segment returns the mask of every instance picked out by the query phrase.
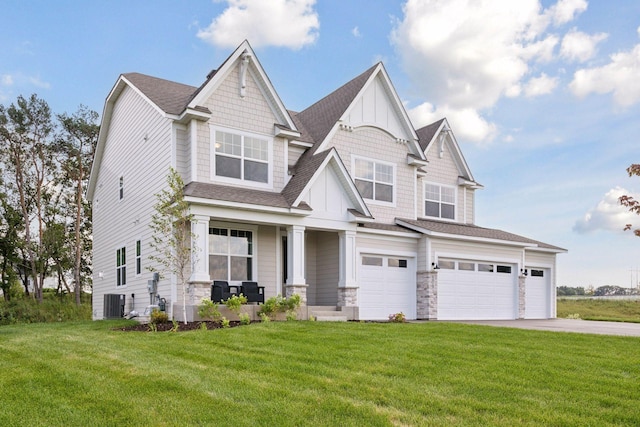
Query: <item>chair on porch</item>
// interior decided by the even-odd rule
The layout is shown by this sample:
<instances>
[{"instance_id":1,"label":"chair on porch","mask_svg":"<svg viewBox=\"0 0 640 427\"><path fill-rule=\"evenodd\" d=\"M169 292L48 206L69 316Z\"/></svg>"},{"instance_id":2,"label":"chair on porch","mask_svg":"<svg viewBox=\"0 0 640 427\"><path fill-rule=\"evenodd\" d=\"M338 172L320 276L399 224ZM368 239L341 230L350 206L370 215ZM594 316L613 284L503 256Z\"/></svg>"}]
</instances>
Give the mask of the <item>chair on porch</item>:
<instances>
[{"instance_id":1,"label":"chair on porch","mask_svg":"<svg viewBox=\"0 0 640 427\"><path fill-rule=\"evenodd\" d=\"M247 299L248 303L254 302L259 303L265 303L264 294L264 287L258 286L258 282L252 282L246 281L241 284L240 291Z\"/></svg>"},{"instance_id":2,"label":"chair on porch","mask_svg":"<svg viewBox=\"0 0 640 427\"><path fill-rule=\"evenodd\" d=\"M211 293L211 301L220 303L225 301L234 295L238 295L238 286L230 286L227 281L219 281L217 280L213 282Z\"/></svg>"}]
</instances>

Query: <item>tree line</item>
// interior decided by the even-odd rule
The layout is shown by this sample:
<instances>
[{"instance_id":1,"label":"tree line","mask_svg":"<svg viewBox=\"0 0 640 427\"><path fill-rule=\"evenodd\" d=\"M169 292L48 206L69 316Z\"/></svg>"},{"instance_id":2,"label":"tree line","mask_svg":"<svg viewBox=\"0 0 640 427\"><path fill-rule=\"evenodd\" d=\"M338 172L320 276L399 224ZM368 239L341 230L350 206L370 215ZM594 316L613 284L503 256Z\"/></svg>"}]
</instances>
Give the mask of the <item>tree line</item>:
<instances>
[{"instance_id":1,"label":"tree line","mask_svg":"<svg viewBox=\"0 0 640 427\"><path fill-rule=\"evenodd\" d=\"M91 286L91 267L92 227L90 206L85 194L99 132L98 113L82 105L72 114L54 114L46 101L34 94L27 98L20 96L8 106L0 105L0 286L5 300L9 300L16 287L21 285L25 293L42 303L45 278L54 277L59 291L74 292L76 304L80 305L82 288Z\"/></svg>"}]
</instances>

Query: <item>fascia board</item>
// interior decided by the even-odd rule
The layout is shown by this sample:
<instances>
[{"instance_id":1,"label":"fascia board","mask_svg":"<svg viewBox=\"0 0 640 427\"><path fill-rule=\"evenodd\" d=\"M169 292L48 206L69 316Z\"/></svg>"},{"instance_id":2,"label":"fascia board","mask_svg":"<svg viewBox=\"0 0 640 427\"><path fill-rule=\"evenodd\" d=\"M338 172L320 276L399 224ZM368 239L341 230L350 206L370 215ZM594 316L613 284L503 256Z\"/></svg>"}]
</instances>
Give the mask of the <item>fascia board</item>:
<instances>
[{"instance_id":1,"label":"fascia board","mask_svg":"<svg viewBox=\"0 0 640 427\"><path fill-rule=\"evenodd\" d=\"M226 208L260 212L286 214L290 214L298 216L308 216L312 214L312 211L294 208L286 208L257 205L226 201L202 198L189 196L185 196L185 201L191 204L196 204L200 205L222 207Z\"/></svg>"},{"instance_id":2,"label":"fascia board","mask_svg":"<svg viewBox=\"0 0 640 427\"><path fill-rule=\"evenodd\" d=\"M421 233L430 237L436 237L448 239L474 242L494 244L512 246L521 247L526 249L531 248L540 248L537 244L525 242L510 241L497 239L460 235L447 233L437 232L413 225L400 220L396 220L397 224Z\"/></svg>"}]
</instances>

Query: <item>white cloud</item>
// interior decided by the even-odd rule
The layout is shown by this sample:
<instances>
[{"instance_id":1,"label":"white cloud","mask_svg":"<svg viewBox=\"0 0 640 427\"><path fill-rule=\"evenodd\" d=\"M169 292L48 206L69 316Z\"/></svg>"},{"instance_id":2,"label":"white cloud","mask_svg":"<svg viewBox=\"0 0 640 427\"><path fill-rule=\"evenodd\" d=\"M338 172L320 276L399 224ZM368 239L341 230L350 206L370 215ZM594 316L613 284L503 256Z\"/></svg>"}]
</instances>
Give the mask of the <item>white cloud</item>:
<instances>
[{"instance_id":1,"label":"white cloud","mask_svg":"<svg viewBox=\"0 0 640 427\"><path fill-rule=\"evenodd\" d=\"M613 93L614 101L619 105L625 107L636 103L640 101L640 79L637 78L640 74L640 44L629 51L621 52L611 55L611 62L601 67L587 68L576 71L569 87L573 94L579 97L583 97L591 93L605 94L606 93Z\"/></svg>"},{"instance_id":2,"label":"white cloud","mask_svg":"<svg viewBox=\"0 0 640 427\"><path fill-rule=\"evenodd\" d=\"M638 221L638 216L628 211L625 207L620 205L618 201L619 197L623 195L630 195L640 200L640 195L634 195L624 188L617 186L606 193L602 200L594 207L587 212L584 217L575 223L573 230L581 234L595 231L597 230L622 231L625 225L631 223Z\"/></svg>"},{"instance_id":3,"label":"white cloud","mask_svg":"<svg viewBox=\"0 0 640 427\"><path fill-rule=\"evenodd\" d=\"M446 117L451 126L457 138L480 143L493 140L497 133L497 126L493 123L489 122L479 115L477 111L471 108L452 108L447 105L440 106L436 109L431 103L424 103L408 111L411 121L416 124L416 129Z\"/></svg>"},{"instance_id":4,"label":"white cloud","mask_svg":"<svg viewBox=\"0 0 640 427\"><path fill-rule=\"evenodd\" d=\"M247 38L254 47L265 46L274 46L285 47L296 50L313 43L317 38L320 25L318 15L314 8L315 0L227 0L228 6L221 15L217 16L207 28L201 30L197 33L198 37L216 46L231 48L235 47Z\"/></svg>"},{"instance_id":5,"label":"white cloud","mask_svg":"<svg viewBox=\"0 0 640 427\"><path fill-rule=\"evenodd\" d=\"M568 60L582 62L584 62L590 59L595 55L597 44L607 38L609 34L603 33L599 33L591 35L578 31L574 28L565 35L562 41L560 51L560 56Z\"/></svg>"},{"instance_id":6,"label":"white cloud","mask_svg":"<svg viewBox=\"0 0 640 427\"><path fill-rule=\"evenodd\" d=\"M39 78L41 77L37 77L31 76L33 77L28 77L28 79L29 83L35 86L40 88L49 89L51 86L49 82L43 81Z\"/></svg>"},{"instance_id":7,"label":"white cloud","mask_svg":"<svg viewBox=\"0 0 640 427\"><path fill-rule=\"evenodd\" d=\"M0 84L2 84L4 86L11 86L14 82L13 76L8 74L5 74L0 76Z\"/></svg>"},{"instance_id":8,"label":"white cloud","mask_svg":"<svg viewBox=\"0 0 640 427\"><path fill-rule=\"evenodd\" d=\"M543 72L539 77L531 78L526 84L524 90L525 96L529 97L533 97L548 94L552 92L556 87L558 83L558 78L553 78L548 76Z\"/></svg>"},{"instance_id":9,"label":"white cloud","mask_svg":"<svg viewBox=\"0 0 640 427\"><path fill-rule=\"evenodd\" d=\"M391 38L402 60L404 68L422 98L437 106L436 110L443 110L445 104L448 111L460 110L461 114L471 115L484 126L470 126L479 132L473 135L473 141L486 141L497 134L495 126L481 117L482 112L492 108L500 98L547 93L557 86L557 81L550 77L529 80L529 91L524 83L530 76L532 63L538 61L548 62L553 59L554 51L560 39L556 34L546 32L549 25L561 25L570 21L587 8L586 0L560 0L547 9L543 9L538 0L494 0L490 1L466 0L407 0L403 7L403 19L396 22Z\"/></svg>"},{"instance_id":10,"label":"white cloud","mask_svg":"<svg viewBox=\"0 0 640 427\"><path fill-rule=\"evenodd\" d=\"M362 37L362 36L359 30L358 26L357 26L353 28L351 32L354 37L358 38Z\"/></svg>"}]
</instances>

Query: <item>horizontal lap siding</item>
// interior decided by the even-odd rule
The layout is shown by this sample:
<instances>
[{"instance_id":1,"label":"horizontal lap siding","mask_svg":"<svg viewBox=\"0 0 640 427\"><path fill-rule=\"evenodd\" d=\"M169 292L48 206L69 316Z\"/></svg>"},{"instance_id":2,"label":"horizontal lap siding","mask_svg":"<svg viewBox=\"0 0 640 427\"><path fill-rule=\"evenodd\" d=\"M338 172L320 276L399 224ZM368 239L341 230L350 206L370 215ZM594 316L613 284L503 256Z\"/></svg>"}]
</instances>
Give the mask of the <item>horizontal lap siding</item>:
<instances>
[{"instance_id":1,"label":"horizontal lap siding","mask_svg":"<svg viewBox=\"0 0 640 427\"><path fill-rule=\"evenodd\" d=\"M337 305L337 286L339 279L339 239L337 233L319 232L317 240L316 271L316 299L315 304L320 305L333 306Z\"/></svg>"},{"instance_id":2,"label":"horizontal lap siding","mask_svg":"<svg viewBox=\"0 0 640 427\"><path fill-rule=\"evenodd\" d=\"M94 318L99 319L103 317L103 295L107 293L121 293L126 295L126 310L130 309L131 294L135 292L136 310L142 312L149 301L146 285L152 274L148 271L151 235L149 225L156 194L164 187L171 162L171 123L130 88L125 88L115 103L109 127L93 202L93 236L94 248L93 253L94 289L93 298ZM126 246L127 262L127 287L116 288L116 248ZM135 241L142 240L142 275L135 276ZM169 279L162 279L158 291L164 297L169 297L171 292ZM124 176L124 198L119 201L118 190L120 176ZM103 277L98 277L98 273L102 273Z\"/></svg>"},{"instance_id":3,"label":"horizontal lap siding","mask_svg":"<svg viewBox=\"0 0 640 427\"><path fill-rule=\"evenodd\" d=\"M265 297L268 298L277 295L279 293L279 279L277 276L277 270L276 266L278 258L276 251L277 247L276 242L277 235L275 227L269 226L259 226L258 233L257 261L258 273L257 277L260 285L265 287Z\"/></svg>"},{"instance_id":4,"label":"horizontal lap siding","mask_svg":"<svg viewBox=\"0 0 640 427\"><path fill-rule=\"evenodd\" d=\"M521 248L505 246L495 244L467 242L463 241L432 239L432 253L436 256L454 257L461 258L467 256L473 259L477 259L489 261L496 260L505 260L518 263L521 259L522 250Z\"/></svg>"}]
</instances>

